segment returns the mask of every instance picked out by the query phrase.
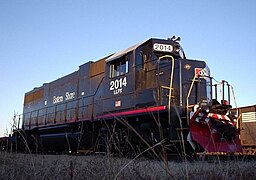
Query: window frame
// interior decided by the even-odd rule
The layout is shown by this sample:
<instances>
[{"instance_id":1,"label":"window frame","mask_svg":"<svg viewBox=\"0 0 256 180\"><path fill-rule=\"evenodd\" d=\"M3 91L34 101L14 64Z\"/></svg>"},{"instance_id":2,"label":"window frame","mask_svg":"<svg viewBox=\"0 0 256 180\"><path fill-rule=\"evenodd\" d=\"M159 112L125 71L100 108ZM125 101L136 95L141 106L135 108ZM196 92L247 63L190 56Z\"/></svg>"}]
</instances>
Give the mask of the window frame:
<instances>
[{"instance_id":1,"label":"window frame","mask_svg":"<svg viewBox=\"0 0 256 180\"><path fill-rule=\"evenodd\" d=\"M129 54L126 55L121 57L117 59L112 61L111 63L110 61L110 72L109 77L112 78L118 77L125 74L129 73Z\"/></svg>"},{"instance_id":2,"label":"window frame","mask_svg":"<svg viewBox=\"0 0 256 180\"><path fill-rule=\"evenodd\" d=\"M136 58L136 62L135 60L136 65L135 63L136 68L144 69L145 68L145 64L147 59L147 55L146 54L145 55L143 51L139 51L138 53L137 51Z\"/></svg>"}]
</instances>

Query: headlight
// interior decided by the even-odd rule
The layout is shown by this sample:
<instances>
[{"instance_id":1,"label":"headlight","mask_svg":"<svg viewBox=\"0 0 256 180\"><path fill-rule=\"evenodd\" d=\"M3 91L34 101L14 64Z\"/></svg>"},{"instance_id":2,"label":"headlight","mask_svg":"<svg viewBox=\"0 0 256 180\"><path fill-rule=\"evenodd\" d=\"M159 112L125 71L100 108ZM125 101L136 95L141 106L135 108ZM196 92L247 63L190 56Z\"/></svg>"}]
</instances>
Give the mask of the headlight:
<instances>
[{"instance_id":1,"label":"headlight","mask_svg":"<svg viewBox=\"0 0 256 180\"><path fill-rule=\"evenodd\" d=\"M176 54L177 52L181 58L184 59L184 53L182 47L180 45L176 45L175 50Z\"/></svg>"}]
</instances>

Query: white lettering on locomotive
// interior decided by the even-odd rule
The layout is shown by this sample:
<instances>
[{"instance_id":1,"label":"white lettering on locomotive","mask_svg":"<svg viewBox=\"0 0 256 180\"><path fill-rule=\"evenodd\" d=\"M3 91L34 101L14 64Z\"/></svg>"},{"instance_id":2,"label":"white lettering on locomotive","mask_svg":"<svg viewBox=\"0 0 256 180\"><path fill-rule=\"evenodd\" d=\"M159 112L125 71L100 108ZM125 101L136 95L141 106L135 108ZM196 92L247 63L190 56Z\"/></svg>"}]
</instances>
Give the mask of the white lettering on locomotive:
<instances>
[{"instance_id":1,"label":"white lettering on locomotive","mask_svg":"<svg viewBox=\"0 0 256 180\"><path fill-rule=\"evenodd\" d=\"M53 99L53 104L59 103L64 101L62 100L64 99L63 96L54 96Z\"/></svg>"},{"instance_id":2,"label":"white lettering on locomotive","mask_svg":"<svg viewBox=\"0 0 256 180\"><path fill-rule=\"evenodd\" d=\"M74 99L75 97L75 92L66 92L66 96L65 100L67 101L68 100Z\"/></svg>"},{"instance_id":3,"label":"white lettering on locomotive","mask_svg":"<svg viewBox=\"0 0 256 180\"><path fill-rule=\"evenodd\" d=\"M75 92L66 92L65 97L65 101L67 101L75 98ZM53 104L59 103L64 101L64 97L62 96L54 96L53 99Z\"/></svg>"},{"instance_id":4,"label":"white lettering on locomotive","mask_svg":"<svg viewBox=\"0 0 256 180\"><path fill-rule=\"evenodd\" d=\"M123 87L126 87L127 85L127 78L125 77L123 78L122 78L110 81L110 91L113 91L113 94L116 95L122 93L123 93Z\"/></svg>"}]
</instances>

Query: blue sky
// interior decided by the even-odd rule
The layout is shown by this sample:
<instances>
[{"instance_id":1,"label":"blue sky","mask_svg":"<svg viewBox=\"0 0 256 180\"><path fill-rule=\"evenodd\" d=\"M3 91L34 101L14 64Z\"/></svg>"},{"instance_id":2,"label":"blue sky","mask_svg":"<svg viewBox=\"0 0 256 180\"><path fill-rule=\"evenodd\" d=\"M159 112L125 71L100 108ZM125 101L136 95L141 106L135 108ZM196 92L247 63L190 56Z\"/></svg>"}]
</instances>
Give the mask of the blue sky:
<instances>
[{"instance_id":1,"label":"blue sky","mask_svg":"<svg viewBox=\"0 0 256 180\"><path fill-rule=\"evenodd\" d=\"M144 0L132 0L126 1L114 0L110 1L62 0L0 0L0 111L0 137L9 129L14 113L22 113L24 93L38 86L72 72L78 70L78 66L90 60L95 60L125 48L152 37L165 38L175 35L181 37L181 42L188 58L205 60L210 68L213 76L218 80L226 79L234 88L238 106L256 105L256 85L255 81L256 73L256 1L252 0L216 0L212 1L200 0L162 0L158 1Z\"/></svg>"}]
</instances>

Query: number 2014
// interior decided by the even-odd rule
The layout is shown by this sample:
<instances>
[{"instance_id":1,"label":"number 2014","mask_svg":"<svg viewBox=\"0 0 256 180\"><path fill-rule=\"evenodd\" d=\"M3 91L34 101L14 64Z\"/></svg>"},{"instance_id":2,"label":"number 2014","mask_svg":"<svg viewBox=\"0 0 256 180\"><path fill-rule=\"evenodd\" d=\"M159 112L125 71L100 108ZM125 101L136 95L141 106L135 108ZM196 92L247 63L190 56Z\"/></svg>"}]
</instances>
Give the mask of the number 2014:
<instances>
[{"instance_id":1,"label":"number 2014","mask_svg":"<svg viewBox=\"0 0 256 180\"><path fill-rule=\"evenodd\" d=\"M126 77L118 79L117 79L110 82L110 89L111 91L114 90L121 88L124 86L127 86L127 82Z\"/></svg>"}]
</instances>

